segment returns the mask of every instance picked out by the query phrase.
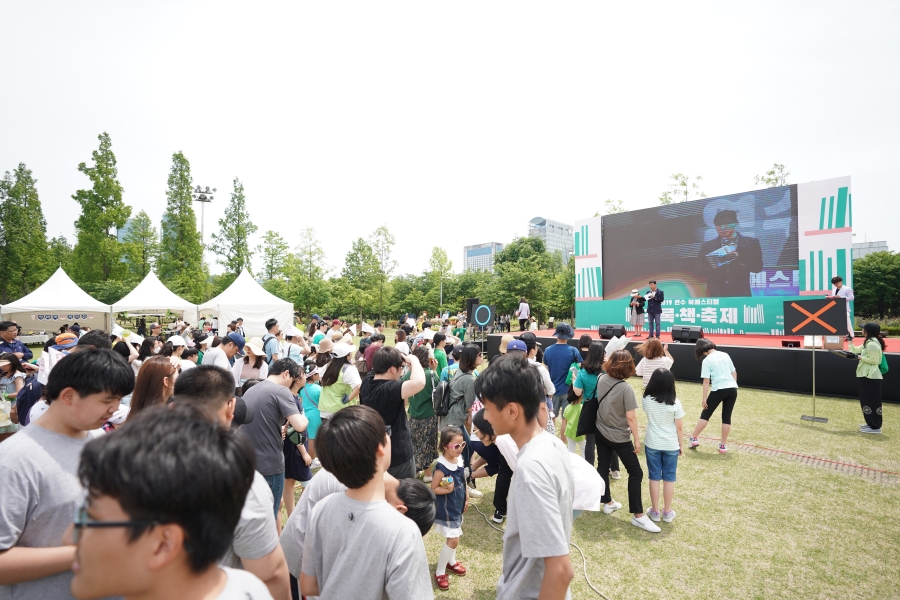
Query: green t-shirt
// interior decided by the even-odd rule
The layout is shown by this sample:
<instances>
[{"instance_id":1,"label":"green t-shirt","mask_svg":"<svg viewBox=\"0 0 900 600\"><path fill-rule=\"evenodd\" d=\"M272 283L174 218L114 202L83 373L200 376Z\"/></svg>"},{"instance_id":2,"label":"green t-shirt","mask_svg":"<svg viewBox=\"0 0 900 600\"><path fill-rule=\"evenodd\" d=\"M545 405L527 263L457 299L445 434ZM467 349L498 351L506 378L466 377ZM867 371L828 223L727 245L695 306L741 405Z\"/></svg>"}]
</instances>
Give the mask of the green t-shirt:
<instances>
[{"instance_id":1,"label":"green t-shirt","mask_svg":"<svg viewBox=\"0 0 900 600\"><path fill-rule=\"evenodd\" d=\"M459 327L452 330L452 334L453 336L459 338L460 342L464 341L465 336L466 332L466 328Z\"/></svg>"},{"instance_id":2,"label":"green t-shirt","mask_svg":"<svg viewBox=\"0 0 900 600\"><path fill-rule=\"evenodd\" d=\"M442 372L444 368L448 367L448 362L446 352L442 349L439 348L434 350L434 356L437 363L437 371Z\"/></svg>"},{"instance_id":3,"label":"green t-shirt","mask_svg":"<svg viewBox=\"0 0 900 600\"><path fill-rule=\"evenodd\" d=\"M575 404L569 404L564 410L563 417L566 421L565 435L569 439L573 439L576 441L584 441L586 436L577 437L577 431L578 423L582 408L582 403Z\"/></svg>"},{"instance_id":4,"label":"green t-shirt","mask_svg":"<svg viewBox=\"0 0 900 600\"><path fill-rule=\"evenodd\" d=\"M410 418L417 419L428 419L435 415L433 407L432 399L434 384L437 380L435 372L430 369L425 369L425 375L426 383L425 388L418 393L409 398L409 409L408 414ZM409 374L404 376L403 381L409 380Z\"/></svg>"}]
</instances>

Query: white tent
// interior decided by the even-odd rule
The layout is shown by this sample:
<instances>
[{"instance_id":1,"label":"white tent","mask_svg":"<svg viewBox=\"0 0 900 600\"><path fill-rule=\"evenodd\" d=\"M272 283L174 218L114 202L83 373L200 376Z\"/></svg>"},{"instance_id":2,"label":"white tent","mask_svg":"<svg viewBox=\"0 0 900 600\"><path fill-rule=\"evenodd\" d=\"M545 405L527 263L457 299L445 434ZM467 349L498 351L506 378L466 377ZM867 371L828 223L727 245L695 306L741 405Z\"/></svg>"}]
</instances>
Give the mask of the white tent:
<instances>
[{"instance_id":1,"label":"white tent","mask_svg":"<svg viewBox=\"0 0 900 600\"><path fill-rule=\"evenodd\" d=\"M293 324L293 305L268 292L257 283L247 271L243 270L231 285L216 297L200 305L199 309L200 315L214 312L218 314L220 336L226 331L226 325L237 318L243 318L243 325L247 338L264 335L266 331L264 322L272 317L278 321L282 330Z\"/></svg>"},{"instance_id":2,"label":"white tent","mask_svg":"<svg viewBox=\"0 0 900 600\"><path fill-rule=\"evenodd\" d=\"M33 292L18 300L0 307L0 314L4 320L15 320L22 328L24 333L40 331L56 332L60 325L78 323L92 328L110 330L110 307L90 296L71 280L60 266L52 276Z\"/></svg>"},{"instance_id":3,"label":"white tent","mask_svg":"<svg viewBox=\"0 0 900 600\"><path fill-rule=\"evenodd\" d=\"M138 286L111 307L113 313L126 312L133 315L142 314L165 314L169 312L183 315L184 320L196 326L197 321L197 309L196 305L178 296L167 288L151 270Z\"/></svg>"}]
</instances>

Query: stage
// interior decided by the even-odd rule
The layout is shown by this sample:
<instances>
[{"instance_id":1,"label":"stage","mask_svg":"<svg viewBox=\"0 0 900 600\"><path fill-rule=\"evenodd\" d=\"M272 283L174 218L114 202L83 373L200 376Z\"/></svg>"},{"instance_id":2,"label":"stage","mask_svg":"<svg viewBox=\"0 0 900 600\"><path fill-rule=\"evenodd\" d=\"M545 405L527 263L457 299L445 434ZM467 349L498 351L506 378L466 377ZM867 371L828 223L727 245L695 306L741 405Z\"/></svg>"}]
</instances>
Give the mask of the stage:
<instances>
[{"instance_id":1,"label":"stage","mask_svg":"<svg viewBox=\"0 0 900 600\"><path fill-rule=\"evenodd\" d=\"M811 349L782 347L782 340L802 341L802 337L793 336L743 335L711 335L705 336L730 355L737 371L740 386L808 394L812 392L812 363L813 353ZM819 348L815 351L816 369L816 395L857 398L856 362L832 354ZM675 360L672 370L678 380L700 382L700 364L694 357L694 344L673 343L669 333L663 332L660 341L669 344L668 350ZM900 339L885 339L889 372L885 374L882 393L884 402L900 403ZM502 334L490 334L485 348L490 358L497 355ZM556 342L556 338L552 337L554 330L534 331L543 347ZM569 344L576 346L581 335L591 335L592 339L601 340L597 331L576 330L576 336ZM646 330L641 338L633 338L629 345L630 349L646 340ZM855 343L860 344L863 338L855 338ZM514 336L522 332L513 331Z\"/></svg>"}]
</instances>

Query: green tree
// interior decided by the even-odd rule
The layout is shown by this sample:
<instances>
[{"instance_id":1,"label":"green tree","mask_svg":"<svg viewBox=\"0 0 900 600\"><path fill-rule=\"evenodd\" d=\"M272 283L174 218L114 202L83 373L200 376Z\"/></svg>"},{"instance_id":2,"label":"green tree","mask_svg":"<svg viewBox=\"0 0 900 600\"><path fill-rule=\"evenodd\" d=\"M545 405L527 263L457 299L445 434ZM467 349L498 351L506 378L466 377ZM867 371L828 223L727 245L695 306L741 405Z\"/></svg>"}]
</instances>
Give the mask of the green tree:
<instances>
[{"instance_id":1,"label":"green tree","mask_svg":"<svg viewBox=\"0 0 900 600\"><path fill-rule=\"evenodd\" d=\"M345 265L341 272L341 277L346 279L347 283L357 290L370 291L378 281L380 273L380 265L372 247L362 237L354 241L351 249L345 257Z\"/></svg>"},{"instance_id":2,"label":"green tree","mask_svg":"<svg viewBox=\"0 0 900 600\"><path fill-rule=\"evenodd\" d=\"M68 272L71 266L72 248L65 236L60 235L51 239L48 245L49 265L49 271L52 272L61 267Z\"/></svg>"},{"instance_id":3,"label":"green tree","mask_svg":"<svg viewBox=\"0 0 900 600\"><path fill-rule=\"evenodd\" d=\"M158 275L174 291L192 302L199 303L206 299L208 272L203 259L203 246L192 204L192 180L189 161L180 151L173 154L166 195L167 204L162 221L162 240L158 263Z\"/></svg>"},{"instance_id":4,"label":"green tree","mask_svg":"<svg viewBox=\"0 0 900 600\"><path fill-rule=\"evenodd\" d=\"M298 310L308 317L317 309L325 307L330 300L329 286L325 278L327 270L325 263L325 255L312 227L307 227L300 231L298 244L294 258L291 262L291 298Z\"/></svg>"},{"instance_id":5,"label":"green tree","mask_svg":"<svg viewBox=\"0 0 900 600\"><path fill-rule=\"evenodd\" d=\"M72 197L81 206L81 213L75 224L77 239L73 253L74 279L82 284L108 281L112 279L120 279L124 273L125 265L122 260L125 250L122 243L117 239L117 231L124 227L132 209L123 202L123 189L117 178L117 165L109 134L104 132L98 136L100 147L92 153L93 166L89 166L83 162L78 165L78 170L89 178L92 185L91 189L77 191Z\"/></svg>"},{"instance_id":6,"label":"green tree","mask_svg":"<svg viewBox=\"0 0 900 600\"><path fill-rule=\"evenodd\" d=\"M371 246L378 264L378 295L379 317L383 319L384 298L385 285L396 267L397 263L392 257L392 249L395 244L395 239L385 224L375 230L371 237Z\"/></svg>"},{"instance_id":7,"label":"green tree","mask_svg":"<svg viewBox=\"0 0 900 600\"><path fill-rule=\"evenodd\" d=\"M854 302L855 315L882 318L900 316L900 254L888 251L871 253L853 262L855 304Z\"/></svg>"},{"instance_id":8,"label":"green tree","mask_svg":"<svg viewBox=\"0 0 900 600\"><path fill-rule=\"evenodd\" d=\"M246 204L243 184L235 176L233 184L234 188L231 196L231 200L222 219L218 219L219 233L213 233L211 248L213 252L219 256L217 263L225 267L227 272L238 274L245 268L252 273L252 255L249 244L249 237L259 229L251 220Z\"/></svg>"},{"instance_id":9,"label":"green tree","mask_svg":"<svg viewBox=\"0 0 900 600\"><path fill-rule=\"evenodd\" d=\"M280 234L272 230L267 230L263 236L262 241L256 252L261 255L263 262L261 274L264 280L268 280L285 275L285 267L288 261L290 254L290 249L289 245Z\"/></svg>"},{"instance_id":10,"label":"green tree","mask_svg":"<svg viewBox=\"0 0 900 600\"><path fill-rule=\"evenodd\" d=\"M774 163L773 167L764 174L755 176L754 181L757 186L763 185L770 188L783 186L788 184L787 178L791 173L785 169L785 165L777 163Z\"/></svg>"},{"instance_id":11,"label":"green tree","mask_svg":"<svg viewBox=\"0 0 900 600\"><path fill-rule=\"evenodd\" d=\"M155 268L156 263L160 248L159 243L159 235L148 214L142 209L131 222L129 230L124 237L125 251L128 271L131 277L139 281Z\"/></svg>"},{"instance_id":12,"label":"green tree","mask_svg":"<svg viewBox=\"0 0 900 600\"><path fill-rule=\"evenodd\" d=\"M691 177L680 173L675 173L670 176L671 182L668 186L672 189L663 193L660 197L660 204L667 205L676 201L681 202L696 199L707 198L706 194L701 190L699 182L702 180L702 176Z\"/></svg>"},{"instance_id":13,"label":"green tree","mask_svg":"<svg viewBox=\"0 0 900 600\"><path fill-rule=\"evenodd\" d=\"M622 200L614 200L608 199L604 201L604 210L607 215L625 212Z\"/></svg>"},{"instance_id":14,"label":"green tree","mask_svg":"<svg viewBox=\"0 0 900 600\"><path fill-rule=\"evenodd\" d=\"M430 291L426 296L433 306L439 307L439 311L443 311L445 292L448 292L446 297L451 297L450 288L453 282L452 262L449 258L447 253L443 248L435 246L432 250L429 262L429 269L426 275L428 279Z\"/></svg>"},{"instance_id":15,"label":"green tree","mask_svg":"<svg viewBox=\"0 0 900 600\"><path fill-rule=\"evenodd\" d=\"M7 303L28 294L46 280L50 273L52 265L47 254L46 224L33 175L24 163L20 163L14 172L6 172L0 182L0 302Z\"/></svg>"},{"instance_id":16,"label":"green tree","mask_svg":"<svg viewBox=\"0 0 900 600\"><path fill-rule=\"evenodd\" d=\"M548 252L542 239L531 237L518 237L495 256L494 267L495 273L490 286L484 289L481 300L495 304L498 310L504 312L513 312L519 304L519 298L524 296L529 302L533 313L539 320L543 320L550 308L550 296L551 282L555 274L562 269L562 257Z\"/></svg>"}]
</instances>

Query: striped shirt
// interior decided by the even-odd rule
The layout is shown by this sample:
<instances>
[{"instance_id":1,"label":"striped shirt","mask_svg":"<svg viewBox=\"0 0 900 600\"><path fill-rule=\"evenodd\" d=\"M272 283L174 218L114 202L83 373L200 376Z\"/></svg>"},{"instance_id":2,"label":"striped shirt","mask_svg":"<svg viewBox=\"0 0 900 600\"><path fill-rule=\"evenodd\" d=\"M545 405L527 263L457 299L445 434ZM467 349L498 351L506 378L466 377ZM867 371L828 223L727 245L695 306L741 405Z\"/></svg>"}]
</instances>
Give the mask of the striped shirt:
<instances>
[{"instance_id":1,"label":"striped shirt","mask_svg":"<svg viewBox=\"0 0 900 600\"><path fill-rule=\"evenodd\" d=\"M684 417L685 413L680 402L677 398L674 405L667 405L657 401L648 395L642 398L642 407L647 416L648 421L644 443L647 448L670 451L679 450L680 446L675 424L675 420Z\"/></svg>"},{"instance_id":2,"label":"striped shirt","mask_svg":"<svg viewBox=\"0 0 900 600\"><path fill-rule=\"evenodd\" d=\"M643 388L647 386L652 375L659 368L670 369L674 362L672 358L665 356L653 359L642 358L639 362L636 368L636 374L643 377Z\"/></svg>"}]
</instances>

